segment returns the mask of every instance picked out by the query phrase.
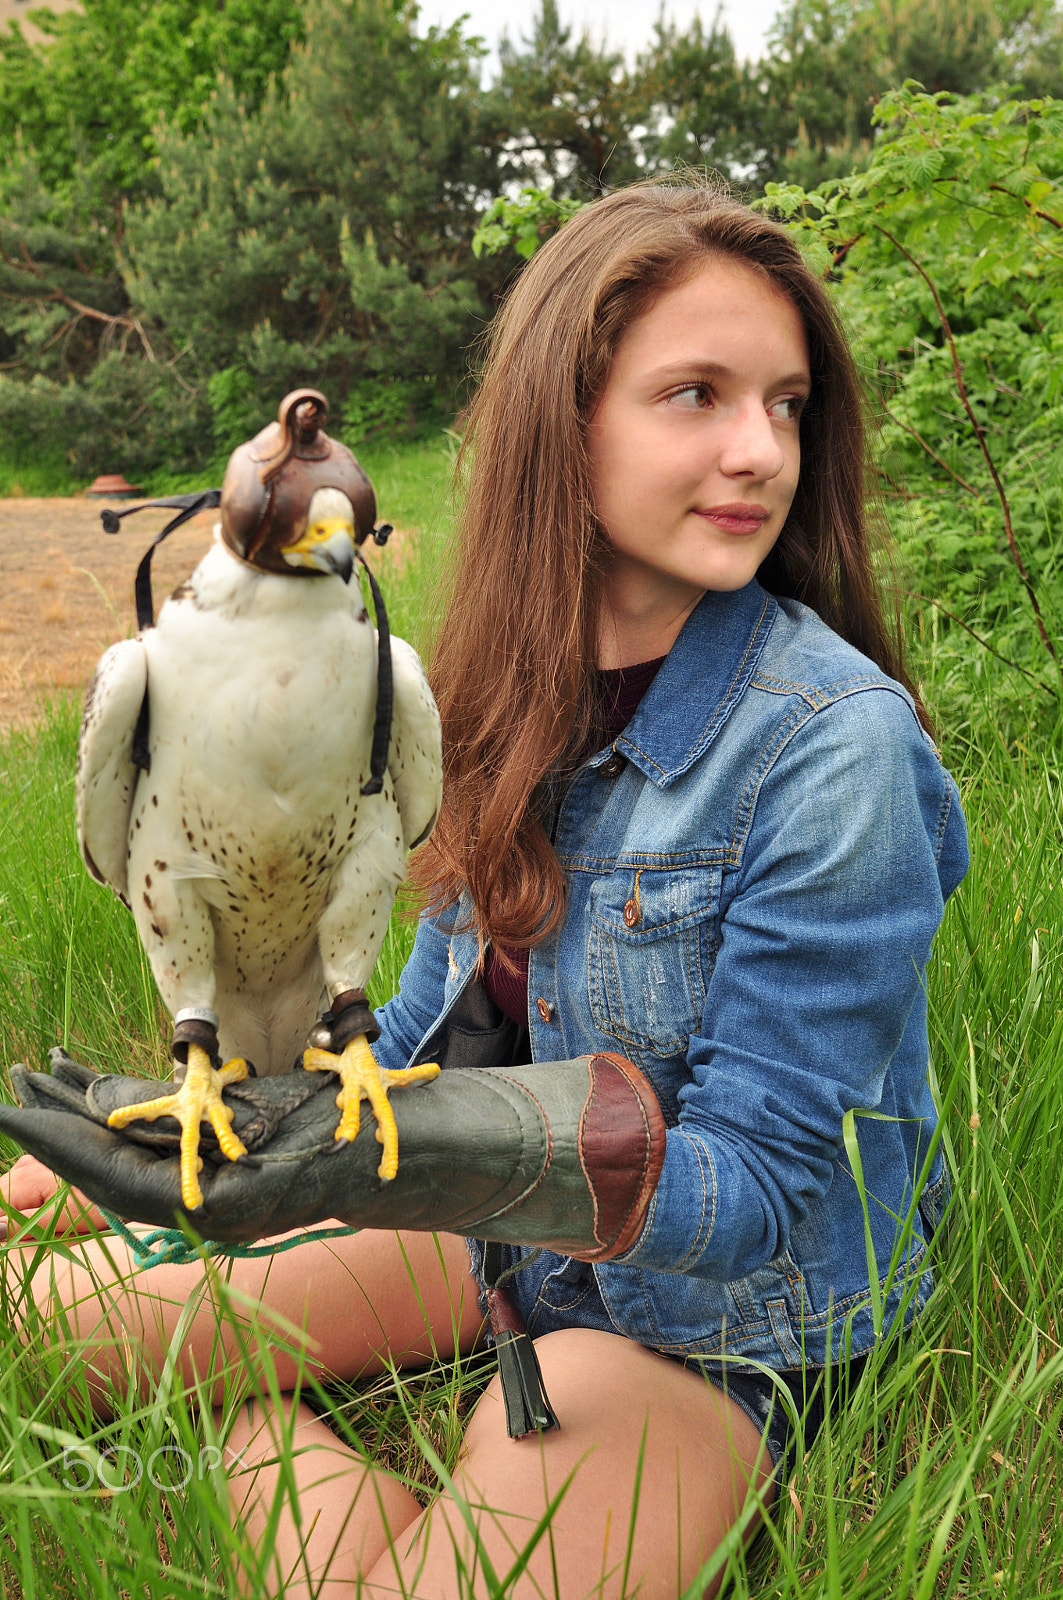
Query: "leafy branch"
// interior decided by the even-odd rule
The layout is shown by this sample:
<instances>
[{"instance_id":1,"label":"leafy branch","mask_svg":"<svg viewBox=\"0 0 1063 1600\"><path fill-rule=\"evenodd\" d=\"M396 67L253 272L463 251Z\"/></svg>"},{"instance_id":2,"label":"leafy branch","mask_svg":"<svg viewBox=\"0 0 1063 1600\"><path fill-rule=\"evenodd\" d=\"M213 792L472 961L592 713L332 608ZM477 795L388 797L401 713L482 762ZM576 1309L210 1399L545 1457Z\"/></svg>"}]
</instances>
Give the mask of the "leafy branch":
<instances>
[{"instance_id":1,"label":"leafy branch","mask_svg":"<svg viewBox=\"0 0 1063 1600\"><path fill-rule=\"evenodd\" d=\"M924 280L932 296L940 324L949 348L957 391L988 469L1001 505L1006 538L1021 581L1032 606L1041 639L1063 677L1063 670L1054 645L1047 631L1036 591L1024 564L1015 538L1009 499L985 437L985 428L976 415L970 400L951 325L936 286L923 265L901 242L898 238L880 223L876 223L877 229L909 262Z\"/></svg>"},{"instance_id":2,"label":"leafy branch","mask_svg":"<svg viewBox=\"0 0 1063 1600\"><path fill-rule=\"evenodd\" d=\"M1063 221L1053 215L1034 205L1027 198L1023 197L1023 203L1031 213L1039 219L1047 222L1056 229L1063 230ZM988 187L990 191L1003 193L1015 198L1012 193L1005 185L998 183L990 183Z\"/></svg>"},{"instance_id":3,"label":"leafy branch","mask_svg":"<svg viewBox=\"0 0 1063 1600\"><path fill-rule=\"evenodd\" d=\"M547 237L583 207L584 202L566 198L556 199L545 190L526 185L514 200L504 195L496 198L484 214L472 240L473 253L477 258L483 253L494 255L510 247L525 259L530 258Z\"/></svg>"},{"instance_id":4,"label":"leafy branch","mask_svg":"<svg viewBox=\"0 0 1063 1600\"><path fill-rule=\"evenodd\" d=\"M96 323L109 332L122 329L127 336L135 333L149 362L156 363L156 354L139 317L106 312L86 302L59 286L48 286L50 276L54 280L56 269L55 263L45 264L35 258L18 227L7 220L7 227L16 233L17 255L11 255L0 242L0 261L15 273L15 286L0 289L0 299L31 306L60 305L72 313L51 335L42 348L47 348L73 329L83 318ZM82 276L89 277L89 273L83 269ZM18 279L21 274L23 286L19 286ZM31 281L26 283L27 273Z\"/></svg>"}]
</instances>

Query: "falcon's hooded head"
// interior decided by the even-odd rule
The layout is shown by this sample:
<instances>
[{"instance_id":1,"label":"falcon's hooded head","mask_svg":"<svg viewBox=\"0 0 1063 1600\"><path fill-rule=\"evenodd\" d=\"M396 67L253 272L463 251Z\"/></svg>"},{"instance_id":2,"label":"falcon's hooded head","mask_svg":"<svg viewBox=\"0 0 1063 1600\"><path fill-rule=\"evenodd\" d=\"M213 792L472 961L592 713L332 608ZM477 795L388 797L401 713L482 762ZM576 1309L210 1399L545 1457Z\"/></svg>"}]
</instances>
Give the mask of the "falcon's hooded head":
<instances>
[{"instance_id":1,"label":"falcon's hooded head","mask_svg":"<svg viewBox=\"0 0 1063 1600\"><path fill-rule=\"evenodd\" d=\"M354 566L356 534L354 512L350 501L344 491L334 488L320 488L315 491L308 510L305 530L295 543L282 546L279 554L291 568L303 571L336 574L348 582Z\"/></svg>"},{"instance_id":2,"label":"falcon's hooded head","mask_svg":"<svg viewBox=\"0 0 1063 1600\"><path fill-rule=\"evenodd\" d=\"M371 483L348 448L323 431L328 405L318 390L294 390L281 402L277 420L232 454L221 490L221 525L224 544L242 560L263 571L294 576L337 574L348 581L353 567L355 550L373 530L377 508Z\"/></svg>"}]
</instances>

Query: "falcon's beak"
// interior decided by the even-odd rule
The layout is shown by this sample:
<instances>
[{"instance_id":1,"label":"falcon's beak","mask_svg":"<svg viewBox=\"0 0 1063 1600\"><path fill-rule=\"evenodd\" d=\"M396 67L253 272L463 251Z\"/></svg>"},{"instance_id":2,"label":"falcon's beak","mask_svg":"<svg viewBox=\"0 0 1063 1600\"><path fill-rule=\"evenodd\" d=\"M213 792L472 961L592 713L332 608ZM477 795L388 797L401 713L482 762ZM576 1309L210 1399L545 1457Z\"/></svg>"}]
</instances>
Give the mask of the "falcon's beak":
<instances>
[{"instance_id":1,"label":"falcon's beak","mask_svg":"<svg viewBox=\"0 0 1063 1600\"><path fill-rule=\"evenodd\" d=\"M281 552L286 562L292 566L340 576L346 584L350 579L354 567L355 549L352 523L345 518L317 518L309 524L305 533L296 543L285 548Z\"/></svg>"}]
</instances>

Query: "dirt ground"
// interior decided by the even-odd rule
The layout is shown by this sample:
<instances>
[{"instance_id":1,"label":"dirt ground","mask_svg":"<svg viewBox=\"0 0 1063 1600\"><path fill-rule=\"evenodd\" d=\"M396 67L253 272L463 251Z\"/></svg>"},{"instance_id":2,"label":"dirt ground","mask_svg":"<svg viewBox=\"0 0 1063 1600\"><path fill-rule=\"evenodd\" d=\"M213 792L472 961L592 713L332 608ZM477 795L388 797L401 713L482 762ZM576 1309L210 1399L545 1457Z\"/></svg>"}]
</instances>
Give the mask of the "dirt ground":
<instances>
[{"instance_id":1,"label":"dirt ground","mask_svg":"<svg viewBox=\"0 0 1063 1600\"><path fill-rule=\"evenodd\" d=\"M19 20L24 34L31 43L36 43L46 37L27 17L27 12L40 0L0 0L0 33L7 34L6 24L13 20ZM72 9L78 0L48 0L49 10L60 12Z\"/></svg>"},{"instance_id":2,"label":"dirt ground","mask_svg":"<svg viewBox=\"0 0 1063 1600\"><path fill-rule=\"evenodd\" d=\"M30 723L40 713L42 697L55 690L83 690L106 646L136 631L133 586L139 559L172 512L146 511L124 521L117 536L103 533L99 513L104 501L59 497L0 499L0 730ZM156 614L163 601L210 547L216 510L189 521L162 544L152 560ZM389 560L399 554L403 538L397 531L386 550Z\"/></svg>"}]
</instances>

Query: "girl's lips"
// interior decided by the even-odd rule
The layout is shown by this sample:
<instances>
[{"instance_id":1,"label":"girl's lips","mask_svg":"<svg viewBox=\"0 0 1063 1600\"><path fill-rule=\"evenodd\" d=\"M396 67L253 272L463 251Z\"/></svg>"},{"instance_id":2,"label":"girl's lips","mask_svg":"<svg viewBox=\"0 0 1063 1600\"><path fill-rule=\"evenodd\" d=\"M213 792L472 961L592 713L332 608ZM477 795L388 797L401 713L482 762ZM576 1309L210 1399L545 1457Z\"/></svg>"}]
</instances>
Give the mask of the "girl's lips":
<instances>
[{"instance_id":1,"label":"girl's lips","mask_svg":"<svg viewBox=\"0 0 1063 1600\"><path fill-rule=\"evenodd\" d=\"M697 510L696 514L726 531L738 533L752 533L757 531L770 514L763 506L743 503L735 503Z\"/></svg>"}]
</instances>

